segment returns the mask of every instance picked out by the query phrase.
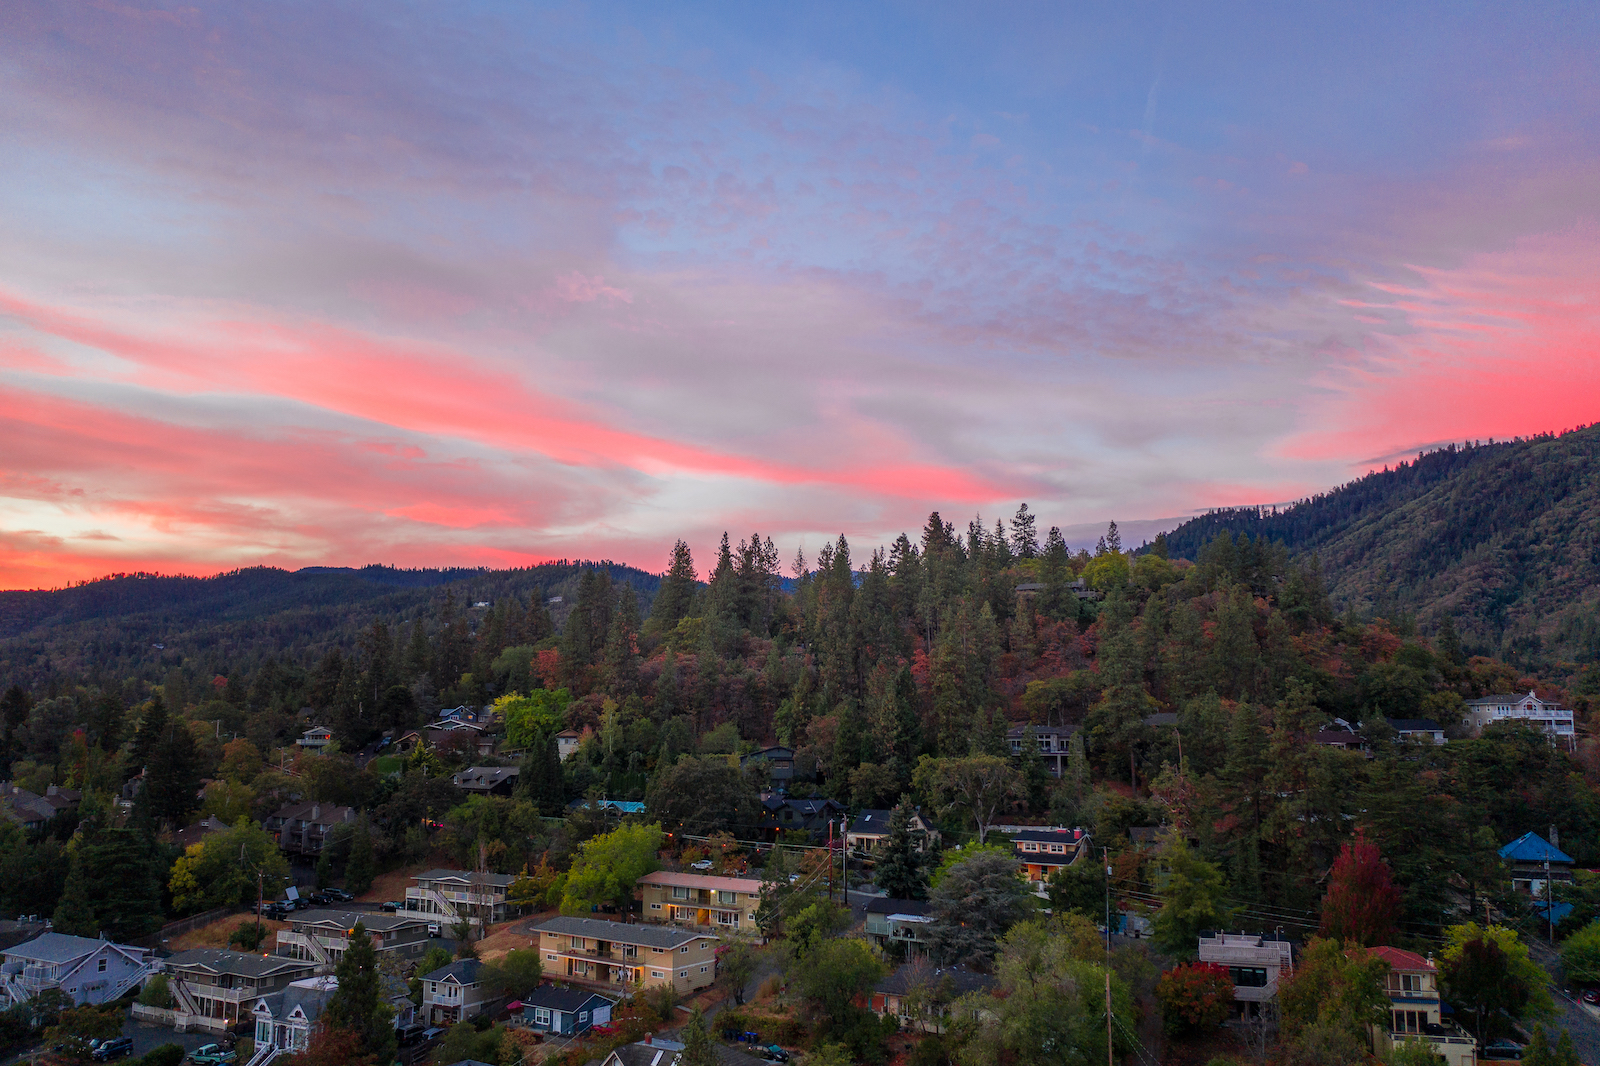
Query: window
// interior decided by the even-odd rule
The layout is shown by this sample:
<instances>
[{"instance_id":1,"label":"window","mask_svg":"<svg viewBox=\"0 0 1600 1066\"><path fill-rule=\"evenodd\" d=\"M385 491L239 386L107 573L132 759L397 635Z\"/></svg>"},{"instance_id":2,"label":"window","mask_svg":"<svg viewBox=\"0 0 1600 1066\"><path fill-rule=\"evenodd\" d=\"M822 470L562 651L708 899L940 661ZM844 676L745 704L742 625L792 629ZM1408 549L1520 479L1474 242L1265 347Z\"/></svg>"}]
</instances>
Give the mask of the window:
<instances>
[{"instance_id":1,"label":"window","mask_svg":"<svg viewBox=\"0 0 1600 1066\"><path fill-rule=\"evenodd\" d=\"M1427 1012L1409 1011L1393 1011L1392 1031L1398 1033L1418 1033L1423 1032L1428 1022Z\"/></svg>"},{"instance_id":2,"label":"window","mask_svg":"<svg viewBox=\"0 0 1600 1066\"><path fill-rule=\"evenodd\" d=\"M652 979L664 979L667 975L662 971L653 969L650 971Z\"/></svg>"},{"instance_id":3,"label":"window","mask_svg":"<svg viewBox=\"0 0 1600 1066\"><path fill-rule=\"evenodd\" d=\"M658 910L662 910L662 905L659 903L651 903L651 909Z\"/></svg>"},{"instance_id":4,"label":"window","mask_svg":"<svg viewBox=\"0 0 1600 1066\"><path fill-rule=\"evenodd\" d=\"M708 973L709 967L707 966L700 966L700 973Z\"/></svg>"},{"instance_id":5,"label":"window","mask_svg":"<svg viewBox=\"0 0 1600 1066\"><path fill-rule=\"evenodd\" d=\"M587 1022L589 1019L589 1011L584 1011L579 1013L578 1018L579 1022Z\"/></svg>"},{"instance_id":6,"label":"window","mask_svg":"<svg viewBox=\"0 0 1600 1066\"><path fill-rule=\"evenodd\" d=\"M685 944L679 947L679 953L687 953L689 949L689 944Z\"/></svg>"},{"instance_id":7,"label":"window","mask_svg":"<svg viewBox=\"0 0 1600 1066\"><path fill-rule=\"evenodd\" d=\"M665 949L657 948L652 948L652 953L656 954L660 954L665 953Z\"/></svg>"},{"instance_id":8,"label":"window","mask_svg":"<svg viewBox=\"0 0 1600 1066\"><path fill-rule=\"evenodd\" d=\"M536 1024L545 1025L550 1024L551 1018L551 1013L549 1009L540 1007L534 1009L534 1020Z\"/></svg>"},{"instance_id":9,"label":"window","mask_svg":"<svg viewBox=\"0 0 1600 1066\"><path fill-rule=\"evenodd\" d=\"M547 954L546 957L547 961L558 961L558 956L555 954Z\"/></svg>"},{"instance_id":10,"label":"window","mask_svg":"<svg viewBox=\"0 0 1600 1066\"><path fill-rule=\"evenodd\" d=\"M103 957L98 960L97 971L102 973L107 971L108 965L108 960Z\"/></svg>"},{"instance_id":11,"label":"window","mask_svg":"<svg viewBox=\"0 0 1600 1066\"><path fill-rule=\"evenodd\" d=\"M675 900L687 900L689 897L689 891L687 887L675 887L672 890L672 898Z\"/></svg>"},{"instance_id":12,"label":"window","mask_svg":"<svg viewBox=\"0 0 1600 1066\"><path fill-rule=\"evenodd\" d=\"M1064 845L1058 844L1052 844L1050 847L1050 851L1057 854L1064 853Z\"/></svg>"},{"instance_id":13,"label":"window","mask_svg":"<svg viewBox=\"0 0 1600 1066\"><path fill-rule=\"evenodd\" d=\"M636 958L638 953L638 947L635 945L627 944L622 946L622 958Z\"/></svg>"},{"instance_id":14,"label":"window","mask_svg":"<svg viewBox=\"0 0 1600 1066\"><path fill-rule=\"evenodd\" d=\"M678 971L678 977L686 979L688 975L688 970Z\"/></svg>"},{"instance_id":15,"label":"window","mask_svg":"<svg viewBox=\"0 0 1600 1066\"><path fill-rule=\"evenodd\" d=\"M1266 968L1233 966L1229 968L1230 977L1236 987L1253 987L1258 988L1265 987L1267 983L1267 972Z\"/></svg>"},{"instance_id":16,"label":"window","mask_svg":"<svg viewBox=\"0 0 1600 1066\"><path fill-rule=\"evenodd\" d=\"M734 904L738 895L734 892L724 891L718 891L718 902L724 904Z\"/></svg>"},{"instance_id":17,"label":"window","mask_svg":"<svg viewBox=\"0 0 1600 1066\"><path fill-rule=\"evenodd\" d=\"M569 943L570 948L577 950L582 950L585 946L585 939L580 936L570 936Z\"/></svg>"}]
</instances>

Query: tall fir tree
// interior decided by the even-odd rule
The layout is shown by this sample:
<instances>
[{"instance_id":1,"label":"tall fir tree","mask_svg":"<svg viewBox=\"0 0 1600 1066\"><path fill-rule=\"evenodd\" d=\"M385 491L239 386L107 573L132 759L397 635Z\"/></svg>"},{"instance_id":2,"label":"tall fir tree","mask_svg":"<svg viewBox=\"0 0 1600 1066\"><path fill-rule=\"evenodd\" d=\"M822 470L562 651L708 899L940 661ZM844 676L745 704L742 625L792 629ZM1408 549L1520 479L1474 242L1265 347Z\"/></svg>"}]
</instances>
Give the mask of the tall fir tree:
<instances>
[{"instance_id":1,"label":"tall fir tree","mask_svg":"<svg viewBox=\"0 0 1600 1066\"><path fill-rule=\"evenodd\" d=\"M337 988L325 1007L323 1017L327 1026L356 1033L365 1052L381 1062L388 1062L397 1049L392 1019L393 1013L382 993L376 952L365 926L358 921L350 933L347 948L336 967Z\"/></svg>"},{"instance_id":2,"label":"tall fir tree","mask_svg":"<svg viewBox=\"0 0 1600 1066\"><path fill-rule=\"evenodd\" d=\"M888 835L875 857L876 864L875 885L891 899L920 900L926 899L928 880L922 857L916 846L917 842L911 831L911 823L914 812L908 797L903 795L891 815Z\"/></svg>"}]
</instances>

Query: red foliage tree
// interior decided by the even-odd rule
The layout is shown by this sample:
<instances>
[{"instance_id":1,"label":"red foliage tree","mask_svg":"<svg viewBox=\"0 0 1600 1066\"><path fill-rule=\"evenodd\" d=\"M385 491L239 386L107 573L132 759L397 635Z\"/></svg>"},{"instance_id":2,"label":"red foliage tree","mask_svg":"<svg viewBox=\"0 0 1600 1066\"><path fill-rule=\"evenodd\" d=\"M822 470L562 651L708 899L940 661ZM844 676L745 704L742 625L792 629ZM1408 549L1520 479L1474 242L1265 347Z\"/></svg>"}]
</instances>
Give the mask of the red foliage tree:
<instances>
[{"instance_id":1,"label":"red foliage tree","mask_svg":"<svg viewBox=\"0 0 1600 1066\"><path fill-rule=\"evenodd\" d=\"M1234 984L1226 966L1215 963L1198 962L1181 964L1163 973L1157 985L1156 993L1161 1007L1164 1026L1170 1036L1193 1030L1212 1028L1222 1023L1229 1015L1234 998Z\"/></svg>"},{"instance_id":2,"label":"red foliage tree","mask_svg":"<svg viewBox=\"0 0 1600 1066\"><path fill-rule=\"evenodd\" d=\"M1389 868L1382 858L1377 847L1358 830L1356 838L1345 844L1331 872L1322 910L1321 935L1331 939L1357 942L1368 947L1384 944L1391 938L1401 902L1401 891L1393 884Z\"/></svg>"},{"instance_id":3,"label":"red foliage tree","mask_svg":"<svg viewBox=\"0 0 1600 1066\"><path fill-rule=\"evenodd\" d=\"M332 1027L324 1024L318 1026L312 1033L306 1049L290 1058L278 1060L294 1066L375 1066L374 1058L364 1052L359 1034L349 1029Z\"/></svg>"}]
</instances>

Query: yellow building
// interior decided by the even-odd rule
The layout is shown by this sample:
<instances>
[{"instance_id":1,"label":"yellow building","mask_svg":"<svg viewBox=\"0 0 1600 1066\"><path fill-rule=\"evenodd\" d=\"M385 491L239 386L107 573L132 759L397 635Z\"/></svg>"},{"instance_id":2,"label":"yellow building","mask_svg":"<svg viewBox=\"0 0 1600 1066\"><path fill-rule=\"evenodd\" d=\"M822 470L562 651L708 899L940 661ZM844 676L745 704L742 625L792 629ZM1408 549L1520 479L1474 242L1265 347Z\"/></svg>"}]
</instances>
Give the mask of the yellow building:
<instances>
[{"instance_id":1,"label":"yellow building","mask_svg":"<svg viewBox=\"0 0 1600 1066\"><path fill-rule=\"evenodd\" d=\"M755 917L761 901L761 884L760 880L664 871L657 871L646 875L637 882L641 895L645 920L721 930L736 930L753 934L757 932Z\"/></svg>"},{"instance_id":2,"label":"yellow building","mask_svg":"<svg viewBox=\"0 0 1600 1066\"><path fill-rule=\"evenodd\" d=\"M545 977L612 988L671 986L679 993L688 993L711 985L715 978L715 935L661 925L631 924L587 918L562 916L549 920L536 928Z\"/></svg>"}]
</instances>

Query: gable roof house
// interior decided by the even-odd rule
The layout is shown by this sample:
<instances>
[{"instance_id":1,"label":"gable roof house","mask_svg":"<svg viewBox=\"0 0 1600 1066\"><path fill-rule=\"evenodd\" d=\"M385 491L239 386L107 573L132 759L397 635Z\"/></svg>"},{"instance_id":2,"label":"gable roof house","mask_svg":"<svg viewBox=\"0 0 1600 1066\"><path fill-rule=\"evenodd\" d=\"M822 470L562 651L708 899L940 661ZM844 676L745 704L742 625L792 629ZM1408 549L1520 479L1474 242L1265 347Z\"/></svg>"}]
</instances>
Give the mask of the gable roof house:
<instances>
[{"instance_id":1,"label":"gable roof house","mask_svg":"<svg viewBox=\"0 0 1600 1066\"><path fill-rule=\"evenodd\" d=\"M516 788L520 773L519 767L476 767L470 767L455 774L451 782L458 788L471 794L510 796Z\"/></svg>"},{"instance_id":2,"label":"gable roof house","mask_svg":"<svg viewBox=\"0 0 1600 1066\"><path fill-rule=\"evenodd\" d=\"M476 959L459 959L446 966L421 976L422 990L422 1013L427 1025L445 1027L469 1020L484 1012L496 998L488 995L482 983L482 962Z\"/></svg>"},{"instance_id":3,"label":"gable roof house","mask_svg":"<svg viewBox=\"0 0 1600 1066\"><path fill-rule=\"evenodd\" d=\"M794 778L796 752L791 747L775 746L758 750L740 757L740 767L744 770L755 764L765 770L769 786L775 788L786 788Z\"/></svg>"},{"instance_id":4,"label":"gable roof house","mask_svg":"<svg viewBox=\"0 0 1600 1066\"><path fill-rule=\"evenodd\" d=\"M311 1032L338 986L337 978L327 975L294 981L282 990L258 998L251 1009L250 1016L254 1023L255 1055L260 1056L268 1047L287 1052L306 1050Z\"/></svg>"},{"instance_id":5,"label":"gable roof house","mask_svg":"<svg viewBox=\"0 0 1600 1066\"><path fill-rule=\"evenodd\" d=\"M599 1066L678 1066L685 1045L681 1042L647 1035L643 1041L623 1045L615 1049L601 1062ZM720 1066L768 1066L765 1060L740 1052L720 1042L713 1042L711 1046Z\"/></svg>"},{"instance_id":6,"label":"gable roof house","mask_svg":"<svg viewBox=\"0 0 1600 1066\"><path fill-rule=\"evenodd\" d=\"M873 897L866 903L865 932L869 940L880 947L892 948L909 960L926 955L928 947L927 928L931 921L931 904L926 901L903 900L886 897Z\"/></svg>"},{"instance_id":7,"label":"gable roof house","mask_svg":"<svg viewBox=\"0 0 1600 1066\"><path fill-rule=\"evenodd\" d=\"M714 981L716 936L676 926L622 923L589 918L560 916L535 927L544 973L557 979L608 986L670 986L681 995L709 986Z\"/></svg>"},{"instance_id":8,"label":"gable roof house","mask_svg":"<svg viewBox=\"0 0 1600 1066\"><path fill-rule=\"evenodd\" d=\"M102 1004L116 999L143 982L156 969L152 950L122 945L103 939L92 939L48 931L32 939L5 949L0 960L0 1006L9 1007L25 1002L47 989L58 989L80 1004Z\"/></svg>"},{"instance_id":9,"label":"gable roof house","mask_svg":"<svg viewBox=\"0 0 1600 1066\"><path fill-rule=\"evenodd\" d=\"M860 812L847 831L846 839L847 847L854 852L869 854L878 847L889 837L892 810L866 809ZM919 808L913 812L910 822L910 830L915 850L922 852L927 850L931 841L937 843L940 834L922 816Z\"/></svg>"},{"instance_id":10,"label":"gable roof house","mask_svg":"<svg viewBox=\"0 0 1600 1066\"><path fill-rule=\"evenodd\" d=\"M660 921L757 933L756 913L761 903L762 882L757 879L741 878L666 871L656 871L640 877L637 883L646 921Z\"/></svg>"},{"instance_id":11,"label":"gable roof house","mask_svg":"<svg viewBox=\"0 0 1600 1066\"><path fill-rule=\"evenodd\" d=\"M309 961L219 949L192 949L163 960L161 966L168 976L168 985L174 999L173 1024L178 1032L196 1029L220 1033L249 1018L251 1008L259 997L284 989L292 982L314 976L318 964Z\"/></svg>"},{"instance_id":12,"label":"gable roof house","mask_svg":"<svg viewBox=\"0 0 1600 1066\"><path fill-rule=\"evenodd\" d=\"M360 922L375 951L396 953L403 958L414 958L423 954L429 945L429 918L424 914L405 911L390 913L367 913L347 912L330 909L314 909L291 914L288 918L290 928L275 933L275 954L285 957L313 961L325 967L336 965L348 948L355 925Z\"/></svg>"},{"instance_id":13,"label":"gable roof house","mask_svg":"<svg viewBox=\"0 0 1600 1066\"><path fill-rule=\"evenodd\" d=\"M521 998L521 1012L524 1026L538 1032L545 1032L568 1037L581 1035L595 1025L609 1024L614 1001L589 989L563 987L544 982Z\"/></svg>"},{"instance_id":14,"label":"gable roof house","mask_svg":"<svg viewBox=\"0 0 1600 1066\"><path fill-rule=\"evenodd\" d=\"M818 796L802 798L791 797L779 792L767 792L762 794L762 812L759 818L759 827L767 841L775 841L779 832L806 832L815 840L826 839L831 826L844 811L843 806L834 800Z\"/></svg>"},{"instance_id":15,"label":"gable roof house","mask_svg":"<svg viewBox=\"0 0 1600 1066\"><path fill-rule=\"evenodd\" d=\"M1023 757L1027 731L1031 728L1038 747L1041 760L1052 775L1059 778L1065 774L1070 754L1071 737L1077 732L1076 727L1041 726L1024 723L1009 728L1007 732L1007 743L1013 757L1019 758Z\"/></svg>"},{"instance_id":16,"label":"gable roof house","mask_svg":"<svg viewBox=\"0 0 1600 1066\"><path fill-rule=\"evenodd\" d=\"M923 959L902 964L874 987L870 995L869 1008L881 1017L896 1017L903 1027L934 1033L943 1032L952 1002L969 993L989 991L996 983L994 976L977 973L960 966L936 968ZM925 1009L919 1014L913 1005L913 993L922 990L932 994L924 1002Z\"/></svg>"},{"instance_id":17,"label":"gable roof house","mask_svg":"<svg viewBox=\"0 0 1600 1066\"><path fill-rule=\"evenodd\" d=\"M1446 743L1443 727L1436 721L1425 718L1411 719L1392 718L1386 720L1389 726L1395 730L1400 740L1405 741L1413 740L1440 745Z\"/></svg>"},{"instance_id":18,"label":"gable roof house","mask_svg":"<svg viewBox=\"0 0 1600 1066\"><path fill-rule=\"evenodd\" d=\"M296 745L319 752L333 742L333 733L330 728L319 726L315 726L306 730L296 742Z\"/></svg>"},{"instance_id":19,"label":"gable roof house","mask_svg":"<svg viewBox=\"0 0 1600 1066\"><path fill-rule=\"evenodd\" d=\"M34 831L43 829L57 814L77 807L81 797L80 791L52 784L48 786L44 795L35 794L11 782L0 782L0 812L27 830Z\"/></svg>"},{"instance_id":20,"label":"gable roof house","mask_svg":"<svg viewBox=\"0 0 1600 1066\"><path fill-rule=\"evenodd\" d=\"M1545 731L1553 743L1559 743L1570 751L1575 751L1575 728L1573 711L1552 702L1543 701L1532 690L1525 695L1495 694L1466 701L1467 719L1475 736L1487 726L1498 722L1520 721Z\"/></svg>"},{"instance_id":21,"label":"gable roof house","mask_svg":"<svg viewBox=\"0 0 1600 1066\"><path fill-rule=\"evenodd\" d=\"M1553 825L1550 829L1551 842L1530 831L1500 849L1498 854L1503 861L1510 865L1513 890L1541 899L1545 897L1547 883L1572 883L1574 860L1552 842L1560 840L1556 829Z\"/></svg>"},{"instance_id":22,"label":"gable roof house","mask_svg":"<svg viewBox=\"0 0 1600 1066\"><path fill-rule=\"evenodd\" d=\"M486 920L492 923L505 920L508 888L517 879L512 875L441 869L434 869L413 876L413 884L406 889L405 912L437 915L451 924L466 920L477 926Z\"/></svg>"},{"instance_id":23,"label":"gable roof house","mask_svg":"<svg viewBox=\"0 0 1600 1066\"><path fill-rule=\"evenodd\" d=\"M1038 891L1043 891L1046 882L1060 869L1075 863L1088 845L1089 837L1084 829L1058 830L1039 829L1021 831L1010 835L1021 868L1019 873Z\"/></svg>"}]
</instances>

